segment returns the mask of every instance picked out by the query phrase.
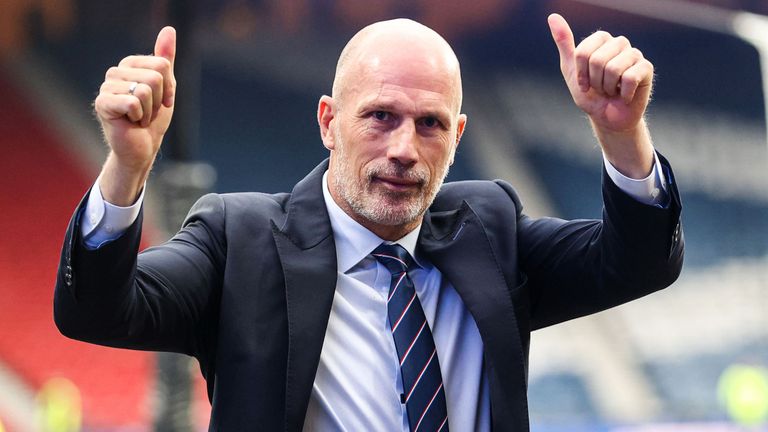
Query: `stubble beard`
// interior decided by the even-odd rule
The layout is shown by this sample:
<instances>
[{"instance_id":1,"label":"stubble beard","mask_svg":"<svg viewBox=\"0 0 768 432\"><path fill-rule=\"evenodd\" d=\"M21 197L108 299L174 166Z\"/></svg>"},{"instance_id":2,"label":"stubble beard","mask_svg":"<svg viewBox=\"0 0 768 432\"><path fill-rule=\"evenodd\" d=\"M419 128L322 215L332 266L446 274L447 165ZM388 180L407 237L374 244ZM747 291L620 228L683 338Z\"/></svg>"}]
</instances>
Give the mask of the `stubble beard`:
<instances>
[{"instance_id":1,"label":"stubble beard","mask_svg":"<svg viewBox=\"0 0 768 432\"><path fill-rule=\"evenodd\" d=\"M406 226L421 218L439 191L448 172L449 164L445 164L432 182L427 169L408 168L394 161L387 160L366 166L363 175L357 176L356 171L345 151L345 146L337 130L336 137L337 142L336 171L332 177L335 188L341 198L356 215L375 224L390 226ZM388 190L382 185L375 183L374 177L398 177L411 182L417 182L418 188L412 192L401 192Z\"/></svg>"}]
</instances>

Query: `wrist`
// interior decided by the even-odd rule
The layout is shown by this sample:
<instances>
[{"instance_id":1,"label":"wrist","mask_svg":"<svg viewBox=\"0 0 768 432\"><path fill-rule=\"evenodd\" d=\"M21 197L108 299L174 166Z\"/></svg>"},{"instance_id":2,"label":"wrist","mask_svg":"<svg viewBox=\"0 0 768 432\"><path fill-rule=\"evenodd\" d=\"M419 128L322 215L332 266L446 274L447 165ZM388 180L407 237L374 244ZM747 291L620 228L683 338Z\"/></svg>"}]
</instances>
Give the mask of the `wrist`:
<instances>
[{"instance_id":1,"label":"wrist","mask_svg":"<svg viewBox=\"0 0 768 432\"><path fill-rule=\"evenodd\" d=\"M116 206L125 207L133 205L139 197L152 167L152 163L127 163L111 152L102 169L98 182L103 197L105 201Z\"/></svg>"},{"instance_id":2,"label":"wrist","mask_svg":"<svg viewBox=\"0 0 768 432\"><path fill-rule=\"evenodd\" d=\"M635 127L619 131L602 128L592 122L593 130L600 144L606 158L622 175L633 179L642 179L647 177L652 170L654 161L654 150L648 129L644 120L641 120Z\"/></svg>"}]
</instances>

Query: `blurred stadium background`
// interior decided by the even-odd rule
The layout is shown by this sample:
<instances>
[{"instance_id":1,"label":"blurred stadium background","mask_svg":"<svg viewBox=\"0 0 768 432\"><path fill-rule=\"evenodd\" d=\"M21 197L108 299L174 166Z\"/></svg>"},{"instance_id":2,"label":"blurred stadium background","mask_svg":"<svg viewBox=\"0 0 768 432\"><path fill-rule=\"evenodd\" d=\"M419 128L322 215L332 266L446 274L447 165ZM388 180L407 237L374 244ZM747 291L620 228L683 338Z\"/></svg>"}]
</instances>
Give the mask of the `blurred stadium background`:
<instances>
[{"instance_id":1,"label":"blurred stadium background","mask_svg":"<svg viewBox=\"0 0 768 432\"><path fill-rule=\"evenodd\" d=\"M532 340L529 396L533 431L700 431L765 430L768 406L768 154L759 58L755 49L738 38L566 0L419 0L291 0L105 1L101 0L1 0L0 5L0 347L0 431L97 431L206 430L209 407L195 362L184 358L96 347L62 338L53 325L51 299L61 240L72 210L94 179L105 152L90 106L107 68L129 53L148 53L161 26L169 22L179 28L177 119L151 180L145 245L162 241L177 228L191 200L205 191L286 191L325 156L314 119L318 95L329 92L336 58L346 40L359 28L378 19L409 16L437 29L453 44L462 63L469 125L450 178L505 178L517 187L529 214L578 218L600 216L600 154L582 114L573 106L559 74L557 53L548 33L545 16L555 10L565 15L580 38L599 28L628 37L656 65L657 83L649 118L657 148L671 159L683 197L687 249L684 273L672 288L613 310L536 332ZM687 3L768 15L768 1L712 0Z\"/></svg>"}]
</instances>

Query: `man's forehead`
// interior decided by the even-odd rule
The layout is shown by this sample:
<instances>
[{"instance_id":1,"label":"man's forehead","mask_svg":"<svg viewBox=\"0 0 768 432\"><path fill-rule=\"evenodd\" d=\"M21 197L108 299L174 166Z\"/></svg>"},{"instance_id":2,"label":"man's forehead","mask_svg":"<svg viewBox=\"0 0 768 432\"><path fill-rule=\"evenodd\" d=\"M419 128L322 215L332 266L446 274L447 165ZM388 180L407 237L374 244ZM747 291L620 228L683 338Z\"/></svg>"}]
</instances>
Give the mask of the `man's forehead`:
<instances>
[{"instance_id":1,"label":"man's forehead","mask_svg":"<svg viewBox=\"0 0 768 432\"><path fill-rule=\"evenodd\" d=\"M357 110L378 110L408 112L424 114L447 114L456 111L460 108L460 90L457 83L448 76L439 77L434 74L409 71L398 68L388 68L394 73L382 73L382 68L366 73L356 74L355 79L350 79L349 85L344 92L345 103Z\"/></svg>"}]
</instances>

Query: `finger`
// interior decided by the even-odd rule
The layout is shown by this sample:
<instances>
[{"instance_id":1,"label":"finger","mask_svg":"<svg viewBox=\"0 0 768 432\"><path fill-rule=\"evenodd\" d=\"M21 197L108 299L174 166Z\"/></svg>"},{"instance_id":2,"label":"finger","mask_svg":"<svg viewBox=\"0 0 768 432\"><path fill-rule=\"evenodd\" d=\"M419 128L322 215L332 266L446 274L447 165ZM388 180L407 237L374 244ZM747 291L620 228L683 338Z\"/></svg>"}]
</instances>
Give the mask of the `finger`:
<instances>
[{"instance_id":1,"label":"finger","mask_svg":"<svg viewBox=\"0 0 768 432\"><path fill-rule=\"evenodd\" d=\"M652 87L654 70L653 64L644 57L625 71L622 75L620 85L620 92L622 100L627 104L631 102L637 97L648 98Z\"/></svg>"},{"instance_id":2,"label":"finger","mask_svg":"<svg viewBox=\"0 0 768 432\"><path fill-rule=\"evenodd\" d=\"M99 117L103 120L114 120L126 117L130 121L135 123L141 120L143 116L143 110L142 105L138 99L130 95L124 94L114 94L107 92L101 92L97 97L94 103L95 109Z\"/></svg>"},{"instance_id":3,"label":"finger","mask_svg":"<svg viewBox=\"0 0 768 432\"><path fill-rule=\"evenodd\" d=\"M606 42L612 38L610 34L604 31L597 31L585 39L575 48L574 57L576 72L580 89L585 92L590 89L593 78L590 72L590 59L593 53L601 47ZM598 90L602 87L595 88ZM599 77L602 81L602 76Z\"/></svg>"},{"instance_id":4,"label":"finger","mask_svg":"<svg viewBox=\"0 0 768 432\"><path fill-rule=\"evenodd\" d=\"M134 99L141 110L136 110L130 107L122 107L127 110L132 109L140 114L138 118L134 116L128 116L131 121L139 123L143 127L147 127L151 120L153 114L152 105L152 90L145 84L134 81L107 80L102 86L100 90L100 96L105 95L122 96L116 100L124 103L127 100ZM123 105L119 105L111 109L120 109ZM112 111L113 119L118 111ZM131 89L134 83L136 84L131 94ZM125 116L129 112L123 112Z\"/></svg>"},{"instance_id":5,"label":"finger","mask_svg":"<svg viewBox=\"0 0 768 432\"><path fill-rule=\"evenodd\" d=\"M121 67L113 67L108 70L106 76L107 81L112 80L143 83L148 86L151 90L149 94L153 113L158 110L161 105L164 91L163 78L162 74L156 70L145 68Z\"/></svg>"},{"instance_id":6,"label":"finger","mask_svg":"<svg viewBox=\"0 0 768 432\"><path fill-rule=\"evenodd\" d=\"M621 93L621 83L625 72L639 61L643 59L642 54L635 48L630 48L621 51L606 63L603 73L603 88L606 93L612 96Z\"/></svg>"},{"instance_id":7,"label":"finger","mask_svg":"<svg viewBox=\"0 0 768 432\"><path fill-rule=\"evenodd\" d=\"M606 85L605 80L606 67L610 61L624 50L630 48L629 41L623 36L608 39L595 50L591 54L589 60L589 79L591 87L599 92L613 97L617 92L616 86L617 78L612 87Z\"/></svg>"},{"instance_id":8,"label":"finger","mask_svg":"<svg viewBox=\"0 0 768 432\"><path fill-rule=\"evenodd\" d=\"M131 95L129 88L129 95L139 100L142 107L142 116L140 120L141 127L148 127L151 121L153 114L152 90L146 83L138 82Z\"/></svg>"},{"instance_id":9,"label":"finger","mask_svg":"<svg viewBox=\"0 0 768 432\"><path fill-rule=\"evenodd\" d=\"M171 61L164 57L154 56L130 56L123 59L117 67L127 67L139 69L150 69L156 71L162 75L162 98L158 101L166 106L170 106L173 104L172 100L176 82L173 72L173 67ZM169 91L171 94L169 102Z\"/></svg>"},{"instance_id":10,"label":"finger","mask_svg":"<svg viewBox=\"0 0 768 432\"><path fill-rule=\"evenodd\" d=\"M164 57L160 57L148 55L134 55L123 58L118 65L119 67L142 68L155 70L165 77L172 77L172 66L169 60L165 59Z\"/></svg>"},{"instance_id":11,"label":"finger","mask_svg":"<svg viewBox=\"0 0 768 432\"><path fill-rule=\"evenodd\" d=\"M172 27L166 26L159 32L154 49L154 56L166 59L170 64L170 75L164 84L164 97L162 103L167 107L172 107L175 95L175 87L176 83L173 69L175 61L176 51L176 30Z\"/></svg>"},{"instance_id":12,"label":"finger","mask_svg":"<svg viewBox=\"0 0 768 432\"><path fill-rule=\"evenodd\" d=\"M566 20L560 14L550 14L548 18L548 23L552 37L557 47L559 53L561 69L564 75L569 75L573 65L574 52L575 48L574 36Z\"/></svg>"}]
</instances>

